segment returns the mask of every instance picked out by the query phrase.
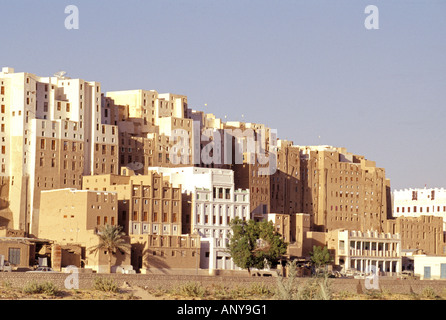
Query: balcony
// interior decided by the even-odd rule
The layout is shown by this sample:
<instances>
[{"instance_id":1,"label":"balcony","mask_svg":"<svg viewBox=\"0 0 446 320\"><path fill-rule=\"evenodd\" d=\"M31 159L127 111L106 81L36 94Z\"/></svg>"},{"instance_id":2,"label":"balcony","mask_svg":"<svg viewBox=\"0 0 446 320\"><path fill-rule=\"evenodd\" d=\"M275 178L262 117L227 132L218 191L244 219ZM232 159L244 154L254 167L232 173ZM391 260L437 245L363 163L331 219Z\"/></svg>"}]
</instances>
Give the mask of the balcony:
<instances>
[{"instance_id":1,"label":"balcony","mask_svg":"<svg viewBox=\"0 0 446 320\"><path fill-rule=\"evenodd\" d=\"M398 257L398 252L396 251L387 251L389 250L384 251L380 250L378 251L374 249L375 250L370 250L352 249L350 248L349 252L351 257L352 256L356 256L373 257ZM345 255L345 251L343 250L339 250L339 254L341 255Z\"/></svg>"}]
</instances>

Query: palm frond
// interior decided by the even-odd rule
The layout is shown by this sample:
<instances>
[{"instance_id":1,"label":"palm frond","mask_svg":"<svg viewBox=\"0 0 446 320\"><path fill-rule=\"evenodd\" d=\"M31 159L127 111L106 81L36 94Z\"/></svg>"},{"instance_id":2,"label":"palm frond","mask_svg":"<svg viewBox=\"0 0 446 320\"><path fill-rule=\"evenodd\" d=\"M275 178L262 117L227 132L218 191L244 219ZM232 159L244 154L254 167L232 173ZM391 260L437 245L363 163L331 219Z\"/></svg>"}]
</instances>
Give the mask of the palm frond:
<instances>
[{"instance_id":1,"label":"palm frond","mask_svg":"<svg viewBox=\"0 0 446 320\"><path fill-rule=\"evenodd\" d=\"M126 242L124 238L125 234L121 231L123 227L119 226L113 226L108 224L101 227L96 235L99 237L99 243L89 248L90 253L96 253L101 250L109 251L115 254L118 251L122 252L129 253L131 248L130 244Z\"/></svg>"}]
</instances>

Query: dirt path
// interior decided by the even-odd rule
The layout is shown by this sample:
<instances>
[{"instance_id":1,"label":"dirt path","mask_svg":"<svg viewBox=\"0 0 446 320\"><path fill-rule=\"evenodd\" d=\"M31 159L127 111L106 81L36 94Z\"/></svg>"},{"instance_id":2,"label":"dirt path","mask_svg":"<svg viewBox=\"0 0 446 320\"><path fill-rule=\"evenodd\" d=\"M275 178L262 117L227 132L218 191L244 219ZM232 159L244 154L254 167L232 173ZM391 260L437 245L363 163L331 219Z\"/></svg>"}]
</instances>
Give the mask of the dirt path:
<instances>
[{"instance_id":1,"label":"dirt path","mask_svg":"<svg viewBox=\"0 0 446 320\"><path fill-rule=\"evenodd\" d=\"M129 285L129 284L125 282L121 287L121 289L125 291L126 293L130 293L134 295L134 297L138 298L142 300L164 300L160 297L158 297L151 294L146 290L142 288L137 286L133 287Z\"/></svg>"}]
</instances>

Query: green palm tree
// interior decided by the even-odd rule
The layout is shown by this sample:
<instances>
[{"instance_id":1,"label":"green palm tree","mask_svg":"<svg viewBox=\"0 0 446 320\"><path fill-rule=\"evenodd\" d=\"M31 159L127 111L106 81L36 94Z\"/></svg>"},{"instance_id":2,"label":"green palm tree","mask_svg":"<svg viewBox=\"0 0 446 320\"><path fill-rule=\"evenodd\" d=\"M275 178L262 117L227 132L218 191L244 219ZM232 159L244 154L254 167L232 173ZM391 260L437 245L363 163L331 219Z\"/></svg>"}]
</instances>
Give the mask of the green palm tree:
<instances>
[{"instance_id":1,"label":"green palm tree","mask_svg":"<svg viewBox=\"0 0 446 320\"><path fill-rule=\"evenodd\" d=\"M115 255L118 251L124 254L130 254L130 244L126 242L124 238L125 234L122 230L122 226L116 226L107 224L99 228L97 235L99 238L99 244L96 245L89 248L90 252L97 254L98 251L106 251L108 256L108 270L111 274L111 263L112 255Z\"/></svg>"}]
</instances>

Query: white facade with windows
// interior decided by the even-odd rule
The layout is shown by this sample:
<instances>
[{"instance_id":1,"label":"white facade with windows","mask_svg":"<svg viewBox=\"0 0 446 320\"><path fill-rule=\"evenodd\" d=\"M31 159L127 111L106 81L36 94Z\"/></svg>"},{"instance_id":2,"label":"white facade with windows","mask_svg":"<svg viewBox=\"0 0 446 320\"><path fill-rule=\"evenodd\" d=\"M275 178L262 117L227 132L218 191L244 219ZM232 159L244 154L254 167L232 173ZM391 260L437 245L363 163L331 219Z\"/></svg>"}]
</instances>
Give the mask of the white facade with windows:
<instances>
[{"instance_id":1,"label":"white facade with windows","mask_svg":"<svg viewBox=\"0 0 446 320\"><path fill-rule=\"evenodd\" d=\"M417 255L413 255L414 267L414 275L422 280L446 280L446 256L439 256Z\"/></svg>"},{"instance_id":2,"label":"white facade with windows","mask_svg":"<svg viewBox=\"0 0 446 320\"><path fill-rule=\"evenodd\" d=\"M344 271L351 270L366 274L378 272L379 275L388 275L390 276L400 274L402 270L401 240L400 234L380 233L373 231L366 232L343 230L338 229L331 232L331 237L335 242L329 247L335 249L336 255L335 260L335 264L339 265Z\"/></svg>"},{"instance_id":3,"label":"white facade with windows","mask_svg":"<svg viewBox=\"0 0 446 320\"><path fill-rule=\"evenodd\" d=\"M446 224L445 220L446 214L446 189L440 188L417 188L413 189L394 190L393 194L393 216L398 217L402 216L409 217L418 217L422 215L429 215L443 217L443 230L445 230Z\"/></svg>"},{"instance_id":4,"label":"white facade with windows","mask_svg":"<svg viewBox=\"0 0 446 320\"><path fill-rule=\"evenodd\" d=\"M191 193L191 232L200 234L202 241L202 253L200 256L200 267L204 269L209 269L211 273L214 269L228 270L238 269L230 258L226 251L230 230L230 221L236 217L245 220L251 219L250 210L249 190L234 189L234 174L233 170L221 169L192 167L178 168L150 167L149 170L154 170L170 177L170 181L175 188L181 185L183 193Z\"/></svg>"}]
</instances>

